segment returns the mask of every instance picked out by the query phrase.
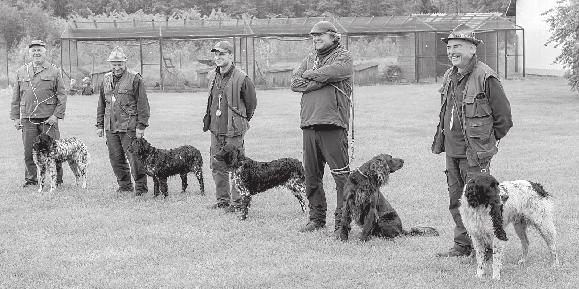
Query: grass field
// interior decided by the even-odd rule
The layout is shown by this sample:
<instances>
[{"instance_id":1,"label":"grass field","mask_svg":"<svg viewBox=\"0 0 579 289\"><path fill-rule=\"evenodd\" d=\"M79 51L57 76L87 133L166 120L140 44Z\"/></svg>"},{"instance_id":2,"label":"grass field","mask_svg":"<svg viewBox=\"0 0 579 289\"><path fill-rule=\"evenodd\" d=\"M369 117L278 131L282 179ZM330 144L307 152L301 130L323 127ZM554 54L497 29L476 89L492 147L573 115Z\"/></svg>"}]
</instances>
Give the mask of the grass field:
<instances>
[{"instance_id":1,"label":"grass field","mask_svg":"<svg viewBox=\"0 0 579 289\"><path fill-rule=\"evenodd\" d=\"M333 239L331 226L319 232L304 234L296 232L308 220L289 191L275 189L254 197L248 220L239 222L235 215L208 209L214 201L214 186L208 166L209 135L201 132L206 93L155 93L150 95L151 117L146 136L153 145L164 149L190 143L200 149L205 159L206 196L200 196L192 174L188 193L180 194L180 178L170 179L168 199L152 199L152 179L149 194L143 197L114 193L117 187L103 139L95 135L96 96L69 96L66 118L60 124L62 137L78 137L88 145L91 155L87 190L76 188L69 167L65 167L64 184L53 194L37 193L35 188L22 189L24 165L20 132L15 130L8 118L10 95L4 90L0 96L0 105L6 114L0 132L3 138L0 168L0 288L370 288L574 288L579 280L579 181L577 167L579 163L579 97L569 91L565 80L554 78L529 78L503 82L512 106L514 126L504 141L490 168L499 181L524 178L540 182L555 196L561 267L554 269L549 266L545 244L535 231L531 232L529 263L523 266L516 265L521 248L511 226L507 231L509 238L501 281L474 278L475 266L466 259L437 259L433 254L451 247L452 230L444 172L444 157L429 152L438 113L437 84L363 87L356 88L356 135L354 168L377 153L386 153L405 159L405 167L391 176L390 184L382 190L401 216L405 226L426 225L436 227L441 233L440 237L377 239L364 243L355 240L361 230L354 229L351 240L344 243ZM281 157L302 158L299 122L299 95L284 89L258 91L259 105L246 138L246 154L257 160L269 160ZM333 181L326 170L325 184L329 203L328 224L333 224L335 197Z\"/></svg>"}]
</instances>

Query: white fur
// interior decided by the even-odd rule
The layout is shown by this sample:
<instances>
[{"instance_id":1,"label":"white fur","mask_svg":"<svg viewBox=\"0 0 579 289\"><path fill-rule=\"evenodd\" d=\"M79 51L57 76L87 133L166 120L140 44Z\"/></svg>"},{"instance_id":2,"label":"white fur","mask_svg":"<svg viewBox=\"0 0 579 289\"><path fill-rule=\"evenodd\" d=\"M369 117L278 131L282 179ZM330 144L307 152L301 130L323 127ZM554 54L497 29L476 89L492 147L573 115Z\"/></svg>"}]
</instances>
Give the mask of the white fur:
<instances>
[{"instance_id":1,"label":"white fur","mask_svg":"<svg viewBox=\"0 0 579 289\"><path fill-rule=\"evenodd\" d=\"M523 251L522 257L519 261L520 264L526 262L528 253L528 247L529 243L526 231L528 225L534 226L546 242L551 252L551 261L554 266L559 264L556 248L556 232L553 213L554 204L550 196L542 197L534 190L529 181L523 180L501 182L499 186L499 193L501 197L509 197L503 204L503 228L512 223L521 242ZM494 234L490 213L490 207L479 206L474 208L469 205L463 189L463 195L461 199L460 213L464 224L472 240L477 260L476 277L483 278L485 262L485 250L492 247L493 251L492 266L492 279L500 279L500 272L502 265L503 253L506 242L498 239Z\"/></svg>"}]
</instances>

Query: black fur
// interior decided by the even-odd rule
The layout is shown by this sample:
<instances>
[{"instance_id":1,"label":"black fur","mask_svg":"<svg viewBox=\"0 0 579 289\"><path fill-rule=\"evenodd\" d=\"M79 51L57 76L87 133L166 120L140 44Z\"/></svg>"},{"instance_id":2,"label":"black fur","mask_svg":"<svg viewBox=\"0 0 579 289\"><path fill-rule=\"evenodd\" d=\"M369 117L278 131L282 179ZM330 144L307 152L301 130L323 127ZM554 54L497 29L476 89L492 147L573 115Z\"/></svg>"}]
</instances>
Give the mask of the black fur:
<instances>
[{"instance_id":1,"label":"black fur","mask_svg":"<svg viewBox=\"0 0 579 289\"><path fill-rule=\"evenodd\" d=\"M179 174L182 181L182 192L185 192L187 185L187 174L192 171L198 180L200 188L200 194L205 195L204 183L204 179L202 170L203 162L201 154L199 150L192 146L186 145L173 149L168 150L155 148L148 141L143 138L135 138L129 148L129 152L134 153L143 164L147 174L153 178L154 184L154 196L158 196L160 191L165 197L168 196L167 178L171 176Z\"/></svg>"},{"instance_id":2,"label":"black fur","mask_svg":"<svg viewBox=\"0 0 579 289\"><path fill-rule=\"evenodd\" d=\"M368 240L372 236L390 238L402 235L438 235L438 233L434 228L426 227L419 227L413 228L409 231L403 229L401 219L397 213L380 191L380 187L386 184L389 178L389 174L394 172L403 167L404 160L393 158L389 155L381 154L364 163L359 169L351 172L345 185L344 190L344 203L342 207L342 212L339 230L339 238L342 240L347 240L349 235L351 221L354 220L359 226L363 228L360 239L364 241Z\"/></svg>"},{"instance_id":3,"label":"black fur","mask_svg":"<svg viewBox=\"0 0 579 289\"><path fill-rule=\"evenodd\" d=\"M502 202L499 192L498 181L492 176L488 174L478 174L468 181L464 192L469 206L475 208L480 206L489 207L490 205L490 214L493 226L494 233L497 238L504 241L508 240L503 227Z\"/></svg>"},{"instance_id":4,"label":"black fur","mask_svg":"<svg viewBox=\"0 0 579 289\"><path fill-rule=\"evenodd\" d=\"M230 144L225 144L214 156L215 159L224 163L225 167L224 169L233 173L233 180L239 191L242 197L241 208L241 220L246 219L252 196L278 186L284 186L291 190L299 202L303 211L305 211L305 204L304 200L305 190L305 182L304 169L302 164L299 160L292 158L283 158L267 162L261 162L255 161L243 155L238 148Z\"/></svg>"},{"instance_id":5,"label":"black fur","mask_svg":"<svg viewBox=\"0 0 579 289\"><path fill-rule=\"evenodd\" d=\"M534 191L537 192L538 195L542 197L549 197L551 196L544 188L540 183L530 182L531 185Z\"/></svg>"}]
</instances>

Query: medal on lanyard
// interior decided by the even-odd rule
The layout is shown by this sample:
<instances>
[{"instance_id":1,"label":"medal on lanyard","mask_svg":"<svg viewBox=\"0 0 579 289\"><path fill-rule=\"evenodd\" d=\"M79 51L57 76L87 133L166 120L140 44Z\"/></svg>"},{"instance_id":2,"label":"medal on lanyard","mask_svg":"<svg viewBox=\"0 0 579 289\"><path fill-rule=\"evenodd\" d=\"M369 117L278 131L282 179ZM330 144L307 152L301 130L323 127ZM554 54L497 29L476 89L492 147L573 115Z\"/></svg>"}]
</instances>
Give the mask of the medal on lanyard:
<instances>
[{"instance_id":1,"label":"medal on lanyard","mask_svg":"<svg viewBox=\"0 0 579 289\"><path fill-rule=\"evenodd\" d=\"M221 102L222 96L220 93L218 96L218 109L216 111L216 116L219 117L220 117L222 113L220 109L221 105Z\"/></svg>"},{"instance_id":2,"label":"medal on lanyard","mask_svg":"<svg viewBox=\"0 0 579 289\"><path fill-rule=\"evenodd\" d=\"M113 94L112 98L112 102L115 102L116 100L115 96Z\"/></svg>"}]
</instances>

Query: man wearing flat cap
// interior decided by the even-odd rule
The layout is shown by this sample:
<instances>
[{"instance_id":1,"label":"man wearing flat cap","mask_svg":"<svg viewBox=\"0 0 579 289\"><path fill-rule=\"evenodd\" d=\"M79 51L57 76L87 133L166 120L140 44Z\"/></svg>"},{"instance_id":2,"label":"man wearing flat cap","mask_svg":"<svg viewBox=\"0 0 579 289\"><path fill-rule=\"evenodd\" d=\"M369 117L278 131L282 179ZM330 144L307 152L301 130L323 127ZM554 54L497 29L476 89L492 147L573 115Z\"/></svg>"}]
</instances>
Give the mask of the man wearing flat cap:
<instances>
[{"instance_id":1,"label":"man wearing flat cap","mask_svg":"<svg viewBox=\"0 0 579 289\"><path fill-rule=\"evenodd\" d=\"M326 21L320 21L313 26L310 32L313 41L314 51L310 53L294 71L291 78L291 89L295 92L302 93L300 117L301 121L300 125L303 135L303 159L306 181L306 193L309 203L309 221L304 227L300 228L299 232L310 232L323 228L326 223L327 202L323 186L324 166L328 164L336 185L336 209L334 213L334 232L340 227L343 190L349 171L348 144L348 131L350 118L351 98L353 83L353 62L350 52L340 44L341 37L333 23Z\"/></svg>"},{"instance_id":2,"label":"man wearing flat cap","mask_svg":"<svg viewBox=\"0 0 579 289\"><path fill-rule=\"evenodd\" d=\"M46 62L46 44L41 40L33 40L29 45L28 51L31 61L17 70L15 84L12 99L10 117L13 121L16 129L22 129L22 137L24 148L25 172L25 181L23 187L37 185L37 169L32 157L32 145L39 134L45 133L58 140L60 136L58 125L58 120L64 118L66 107L66 95L60 69L53 64ZM62 165L57 162L57 185L62 183Z\"/></svg>"},{"instance_id":3,"label":"man wearing flat cap","mask_svg":"<svg viewBox=\"0 0 579 289\"><path fill-rule=\"evenodd\" d=\"M478 60L476 54L477 46L483 42L476 38L473 29L467 25L461 24L454 29L448 37L441 39L447 46L447 54L452 66L445 73L442 87L439 91L441 95L441 105L438 125L432 146L432 150L434 154L446 153L446 175L450 201L449 210L455 224L454 233L454 242L449 251L438 253L438 257L448 257L469 256L472 250L472 243L464 226L459 212L460 200L464 185L473 175L483 173L489 174L491 159L497 152L499 142L507 133L512 126L512 122L510 105L497 75L490 67Z\"/></svg>"},{"instance_id":4,"label":"man wearing flat cap","mask_svg":"<svg viewBox=\"0 0 579 289\"><path fill-rule=\"evenodd\" d=\"M210 207L216 209L223 209L227 212L235 212L240 208L241 196L235 187L231 186L229 173L224 170L225 165L213 157L225 144L235 145L242 153L244 149L244 135L249 128L249 122L254 114L257 104L255 86L247 74L234 65L234 47L229 41L218 41L211 50L217 68L209 73L209 93L205 115L203 121L204 125L203 131L211 131L210 157L210 166L216 187L216 203Z\"/></svg>"},{"instance_id":5,"label":"man wearing flat cap","mask_svg":"<svg viewBox=\"0 0 579 289\"><path fill-rule=\"evenodd\" d=\"M127 58L121 47L115 47L107 59L112 70L104 75L100 91L97 110L97 135L101 137L105 136L109 154L109 159L118 184L118 193L135 191L135 195L139 196L144 194L148 191L147 182L147 177L144 167L137 157L130 153L128 149L133 139L143 137L150 114L150 109L145 86L142 77L138 73L128 70L126 64ZM131 174L134 181L134 187L131 178Z\"/></svg>"}]
</instances>

